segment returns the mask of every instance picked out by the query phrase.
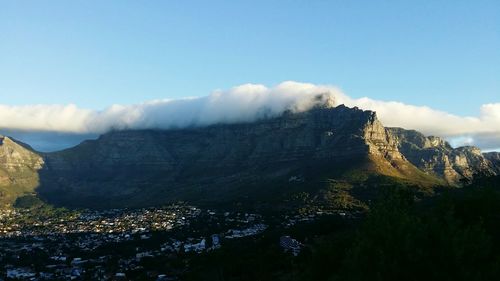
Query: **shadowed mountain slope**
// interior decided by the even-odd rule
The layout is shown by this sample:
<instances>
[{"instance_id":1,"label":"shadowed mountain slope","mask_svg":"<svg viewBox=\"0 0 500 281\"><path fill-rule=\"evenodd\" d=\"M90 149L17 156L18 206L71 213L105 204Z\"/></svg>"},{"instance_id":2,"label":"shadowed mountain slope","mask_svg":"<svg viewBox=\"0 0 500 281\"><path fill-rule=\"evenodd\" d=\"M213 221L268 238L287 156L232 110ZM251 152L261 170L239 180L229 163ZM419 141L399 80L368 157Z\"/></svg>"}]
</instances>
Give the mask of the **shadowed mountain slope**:
<instances>
[{"instance_id":1,"label":"shadowed mountain slope","mask_svg":"<svg viewBox=\"0 0 500 281\"><path fill-rule=\"evenodd\" d=\"M500 175L500 152L487 152L489 153L484 153L483 156L487 159L495 166L498 175L499 173Z\"/></svg>"},{"instance_id":2,"label":"shadowed mountain slope","mask_svg":"<svg viewBox=\"0 0 500 281\"><path fill-rule=\"evenodd\" d=\"M57 152L42 154L43 159L25 147L28 166L40 179L36 192L50 202L60 205L82 207L135 207L162 204L178 200L211 203L258 196L264 193L285 191L299 182L305 189L329 179L353 180L353 173L363 178L369 175L382 175L405 180L427 187L448 183L455 184L464 178L468 179L479 173L494 173L493 164L473 148L454 149L441 140L421 135L417 132L384 127L372 111L366 111L341 105L337 107L318 106L306 112L296 113L287 112L279 117L261 120L253 123L223 124L206 127L165 130L138 130L109 132L96 140L86 141L73 148Z\"/></svg>"}]
</instances>

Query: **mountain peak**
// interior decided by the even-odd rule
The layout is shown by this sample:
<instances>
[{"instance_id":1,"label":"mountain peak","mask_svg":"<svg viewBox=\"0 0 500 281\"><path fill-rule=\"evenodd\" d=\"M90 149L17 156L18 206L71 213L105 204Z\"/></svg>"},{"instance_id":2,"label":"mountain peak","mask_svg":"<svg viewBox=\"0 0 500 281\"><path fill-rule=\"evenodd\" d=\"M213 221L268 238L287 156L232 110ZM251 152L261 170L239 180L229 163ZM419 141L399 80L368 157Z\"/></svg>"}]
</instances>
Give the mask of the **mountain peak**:
<instances>
[{"instance_id":1,"label":"mountain peak","mask_svg":"<svg viewBox=\"0 0 500 281\"><path fill-rule=\"evenodd\" d=\"M336 103L335 99L333 95L326 93L322 93L324 94L319 94L314 97L314 101L316 104L316 106L314 107L321 108L332 108L336 107Z\"/></svg>"},{"instance_id":2,"label":"mountain peak","mask_svg":"<svg viewBox=\"0 0 500 281\"><path fill-rule=\"evenodd\" d=\"M39 184L39 177L38 172L42 167L44 163L43 158L39 155L31 150L30 147L16 141L10 137L2 136L0 139L0 206L12 204L19 196L32 193Z\"/></svg>"}]
</instances>

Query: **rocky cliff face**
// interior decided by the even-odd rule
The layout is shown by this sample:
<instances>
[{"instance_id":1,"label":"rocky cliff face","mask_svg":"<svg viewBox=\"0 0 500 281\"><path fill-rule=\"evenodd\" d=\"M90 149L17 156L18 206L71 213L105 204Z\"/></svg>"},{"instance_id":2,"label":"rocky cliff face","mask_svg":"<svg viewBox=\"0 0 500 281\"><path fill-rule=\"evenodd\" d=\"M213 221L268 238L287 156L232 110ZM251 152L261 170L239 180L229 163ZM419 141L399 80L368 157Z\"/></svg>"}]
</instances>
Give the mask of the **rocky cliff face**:
<instances>
[{"instance_id":1,"label":"rocky cliff face","mask_svg":"<svg viewBox=\"0 0 500 281\"><path fill-rule=\"evenodd\" d=\"M257 186L264 182L276 181L287 182L291 174L303 174L309 171L322 170L337 171L354 164L370 172L399 177L412 177L429 180L399 153L396 141L387 129L379 122L374 112L348 108L344 106L333 108L319 106L306 112L298 113L286 113L281 117L263 120L254 123L210 126L210 127L175 130L117 131L103 135L98 140L85 142L75 148L45 155L46 165L42 172L43 180L40 191L46 198L58 198L63 204L75 197L82 198L109 199L111 203L124 200L133 205L148 202L158 203L166 198L173 199L184 199L194 194L209 198L238 196L242 191L241 186Z\"/></svg>"},{"instance_id":2,"label":"rocky cliff face","mask_svg":"<svg viewBox=\"0 0 500 281\"><path fill-rule=\"evenodd\" d=\"M285 112L282 116L249 123L218 125L200 128L161 130L119 131L106 133L96 140L86 141L76 147L55 153L36 154L30 148L3 137L1 167L4 171L0 176L4 186L23 185L23 192L31 192L36 186L36 192L49 201L57 204L82 207L114 207L155 205L177 200L206 200L231 199L254 194L263 189L270 190L288 187L290 179L317 180L321 177L342 177L344 171L355 170L363 174L379 174L406 179L428 185L444 183L443 179L453 185L464 179L470 179L476 174L496 174L493 164L482 155L479 150L469 147L454 149L441 139L433 137L426 137L417 132L384 127L373 112L342 106L337 107L319 106L302 113Z\"/></svg>"},{"instance_id":3,"label":"rocky cliff face","mask_svg":"<svg viewBox=\"0 0 500 281\"><path fill-rule=\"evenodd\" d=\"M44 162L41 156L36 153L28 146L12 139L8 137L0 136L0 206L12 204L15 199L20 196L27 193L32 193L39 183L38 172L42 167Z\"/></svg>"},{"instance_id":4,"label":"rocky cliff face","mask_svg":"<svg viewBox=\"0 0 500 281\"><path fill-rule=\"evenodd\" d=\"M498 174L500 174L500 152L490 152L488 153L484 153L483 156L487 159L496 167L497 173Z\"/></svg>"},{"instance_id":5,"label":"rocky cliff face","mask_svg":"<svg viewBox=\"0 0 500 281\"><path fill-rule=\"evenodd\" d=\"M420 169L429 174L444 178L449 184L457 184L463 181L471 181L475 175L495 175L497 170L494 164L481 154L481 152L478 148L469 146L453 149L447 142L440 138L431 136L427 137L416 131L397 128L389 128L389 130L396 140L398 148L405 157L412 163Z\"/></svg>"}]
</instances>

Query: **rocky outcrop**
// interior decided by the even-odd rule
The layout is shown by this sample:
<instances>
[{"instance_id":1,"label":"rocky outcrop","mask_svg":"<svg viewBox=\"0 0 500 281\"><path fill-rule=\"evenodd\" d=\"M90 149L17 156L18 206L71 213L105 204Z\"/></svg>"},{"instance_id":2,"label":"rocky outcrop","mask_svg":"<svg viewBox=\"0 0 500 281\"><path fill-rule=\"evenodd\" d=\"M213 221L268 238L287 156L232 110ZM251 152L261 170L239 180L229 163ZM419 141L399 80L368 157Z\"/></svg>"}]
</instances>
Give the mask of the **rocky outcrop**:
<instances>
[{"instance_id":1,"label":"rocky outcrop","mask_svg":"<svg viewBox=\"0 0 500 281\"><path fill-rule=\"evenodd\" d=\"M8 137L0 136L0 206L12 204L17 197L27 193L32 193L39 184L38 172L42 167L44 162L41 156L36 153L28 146L22 143Z\"/></svg>"},{"instance_id":2,"label":"rocky outcrop","mask_svg":"<svg viewBox=\"0 0 500 281\"><path fill-rule=\"evenodd\" d=\"M449 184L457 184L470 181L477 175L485 176L494 175L498 172L495 165L485 157L481 153L480 149L469 146L454 148L444 140L438 137L431 136L427 137L416 131L397 128L389 128L389 130L397 141L397 145L402 154L412 163L420 169L429 174L444 178Z\"/></svg>"},{"instance_id":3,"label":"rocky outcrop","mask_svg":"<svg viewBox=\"0 0 500 281\"><path fill-rule=\"evenodd\" d=\"M484 153L483 156L487 159L496 167L497 173L498 174L500 174L500 152L487 152L489 153Z\"/></svg>"}]
</instances>

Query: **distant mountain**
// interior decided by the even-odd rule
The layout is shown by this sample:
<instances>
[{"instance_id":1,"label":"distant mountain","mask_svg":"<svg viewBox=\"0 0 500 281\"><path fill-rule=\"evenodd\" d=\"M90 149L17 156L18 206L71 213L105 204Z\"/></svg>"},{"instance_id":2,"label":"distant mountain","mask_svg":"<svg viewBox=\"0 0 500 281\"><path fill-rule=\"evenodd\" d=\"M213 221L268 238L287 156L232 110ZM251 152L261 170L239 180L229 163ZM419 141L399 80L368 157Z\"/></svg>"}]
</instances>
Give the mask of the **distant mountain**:
<instances>
[{"instance_id":1,"label":"distant mountain","mask_svg":"<svg viewBox=\"0 0 500 281\"><path fill-rule=\"evenodd\" d=\"M181 200L209 203L281 193L300 184L304 188L312 188L329 179L352 181L362 181L372 175L381 175L403 180L427 187L447 184L454 185L480 174L494 175L498 172L493 163L482 155L478 149L469 147L454 149L440 138L426 137L417 132L394 128L385 128L377 118L375 112L340 106L336 107L318 106L306 112L296 113L286 112L281 116L251 123L214 125L207 127L165 130L144 130L111 132L103 135L96 140L86 141L75 147L54 153L35 154L29 147L18 145L12 149L20 154L24 174L33 181L23 192L32 192L36 178L39 182L36 192L50 202L61 205L83 207L131 207L161 204ZM0 158L2 167L12 165L12 158ZM5 177L17 181L17 173L7 172ZM5 151L9 150L4 142L1 147ZM11 183L11 190L20 188ZM3 201L10 201L15 197L10 196ZM9 186L9 181L5 180L5 186ZM9 141L11 147L16 143Z\"/></svg>"}]
</instances>

